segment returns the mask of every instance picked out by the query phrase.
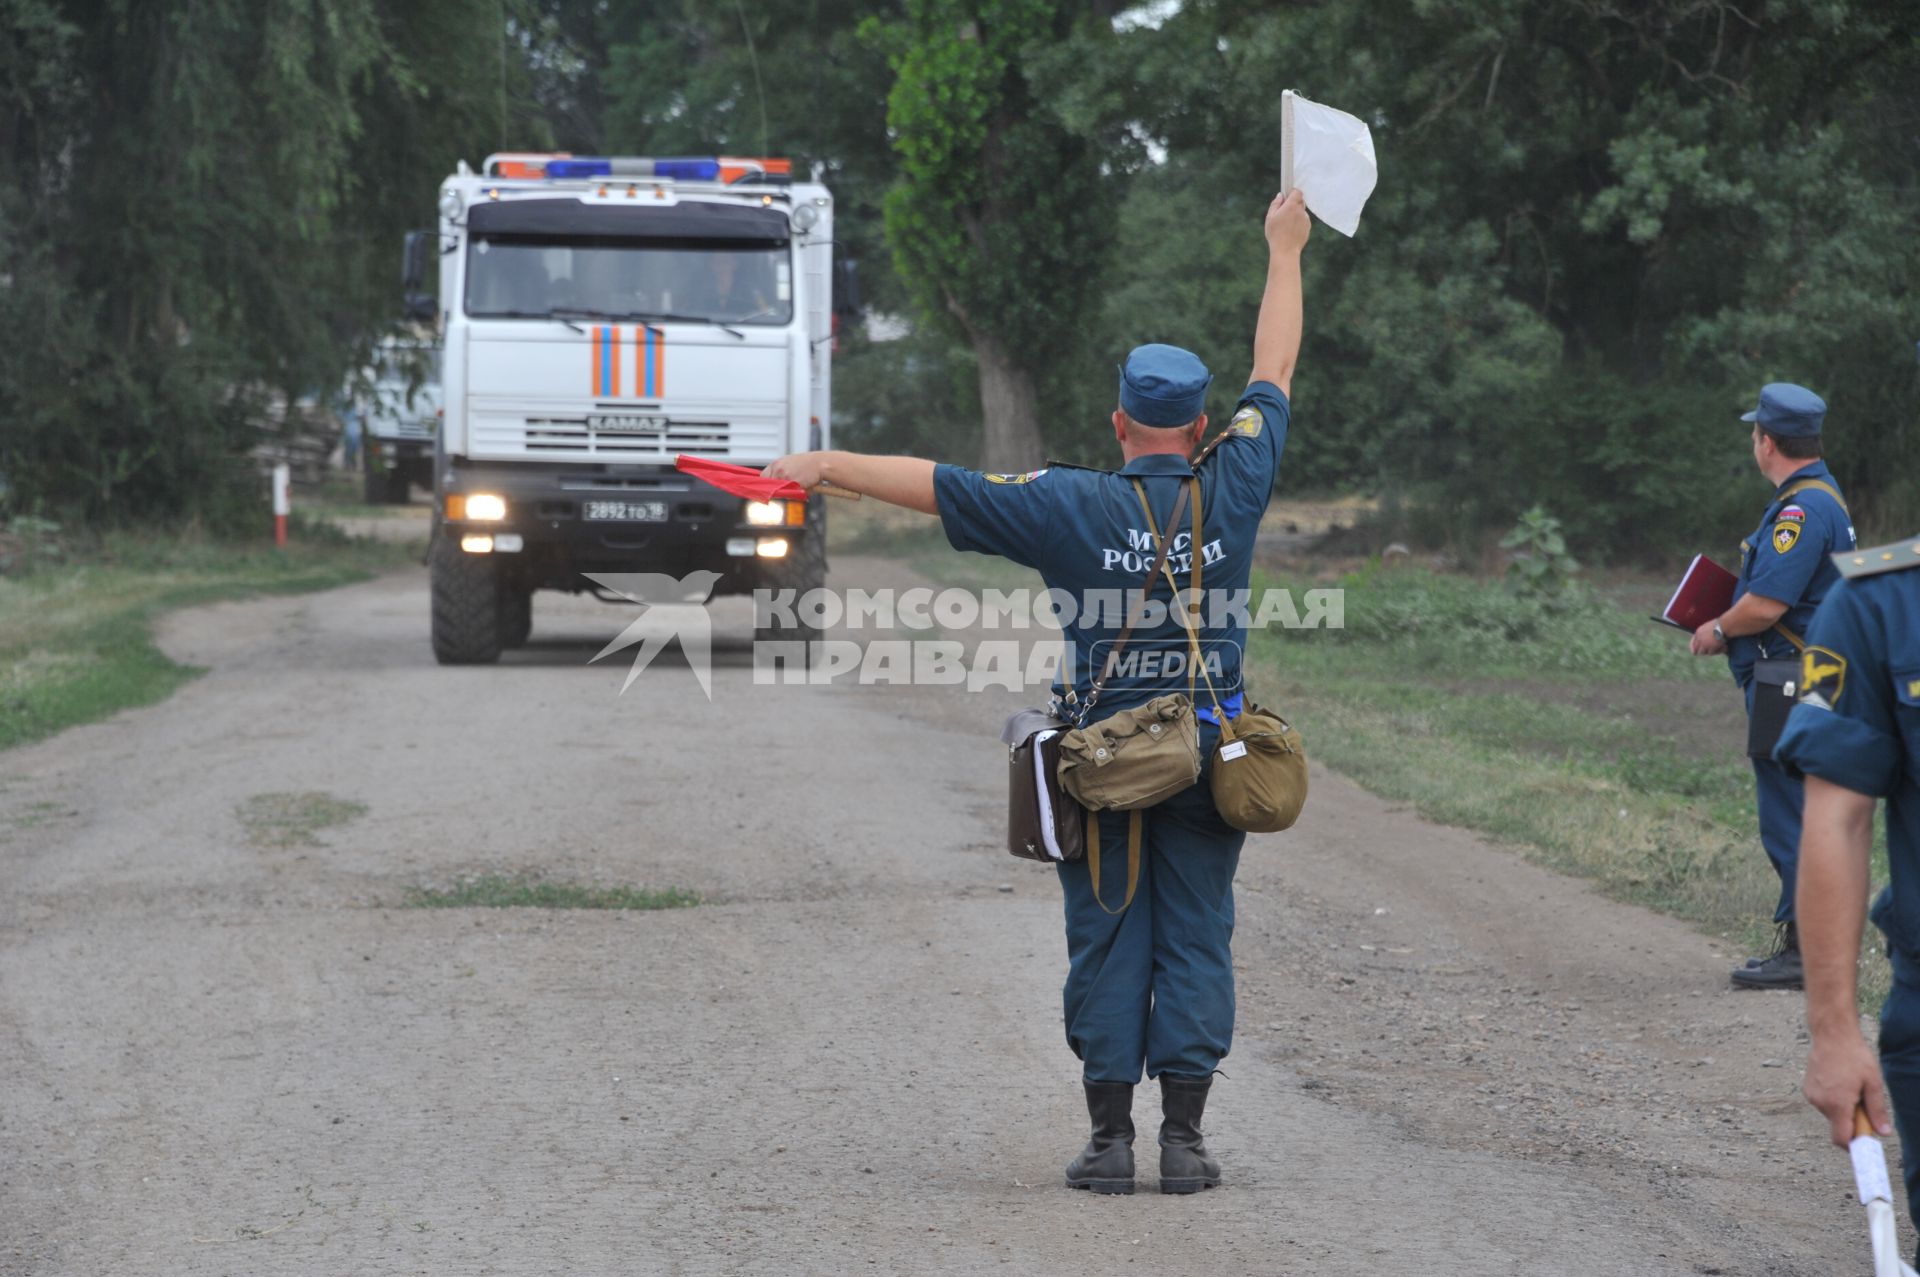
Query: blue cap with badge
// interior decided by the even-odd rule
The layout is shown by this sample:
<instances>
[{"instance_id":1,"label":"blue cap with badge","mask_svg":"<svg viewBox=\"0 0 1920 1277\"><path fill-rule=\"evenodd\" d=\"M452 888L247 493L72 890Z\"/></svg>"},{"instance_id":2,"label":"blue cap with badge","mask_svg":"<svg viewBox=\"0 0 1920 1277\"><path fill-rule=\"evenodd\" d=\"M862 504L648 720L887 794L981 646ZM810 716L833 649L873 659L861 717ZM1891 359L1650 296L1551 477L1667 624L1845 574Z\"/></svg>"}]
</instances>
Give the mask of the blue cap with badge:
<instances>
[{"instance_id":1,"label":"blue cap with badge","mask_svg":"<svg viewBox=\"0 0 1920 1277\"><path fill-rule=\"evenodd\" d=\"M1120 368L1119 406L1130 418L1143 425L1158 427L1182 426L1197 419L1204 410L1205 397L1212 378L1203 362L1190 351L1170 345L1154 343L1136 347Z\"/></svg>"},{"instance_id":2,"label":"blue cap with badge","mask_svg":"<svg viewBox=\"0 0 1920 1277\"><path fill-rule=\"evenodd\" d=\"M1768 433L1785 437L1812 437L1820 435L1827 408L1825 401L1805 387L1791 383L1769 383L1761 389L1757 408L1740 417L1743 421L1757 424Z\"/></svg>"}]
</instances>

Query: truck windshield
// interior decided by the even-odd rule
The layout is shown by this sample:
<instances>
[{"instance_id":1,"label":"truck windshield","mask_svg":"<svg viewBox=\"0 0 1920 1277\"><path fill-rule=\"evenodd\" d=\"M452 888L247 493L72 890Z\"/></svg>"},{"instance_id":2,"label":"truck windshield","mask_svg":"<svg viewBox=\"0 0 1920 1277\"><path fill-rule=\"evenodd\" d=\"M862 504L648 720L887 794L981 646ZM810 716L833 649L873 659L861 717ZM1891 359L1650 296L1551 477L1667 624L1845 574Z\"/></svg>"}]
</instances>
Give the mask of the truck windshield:
<instances>
[{"instance_id":1,"label":"truck windshield","mask_svg":"<svg viewBox=\"0 0 1920 1277\"><path fill-rule=\"evenodd\" d=\"M468 249L465 309L473 317L538 317L560 312L618 319L666 317L719 323L781 326L792 318L791 262L785 245L735 241L708 242L500 235L476 237Z\"/></svg>"}]
</instances>

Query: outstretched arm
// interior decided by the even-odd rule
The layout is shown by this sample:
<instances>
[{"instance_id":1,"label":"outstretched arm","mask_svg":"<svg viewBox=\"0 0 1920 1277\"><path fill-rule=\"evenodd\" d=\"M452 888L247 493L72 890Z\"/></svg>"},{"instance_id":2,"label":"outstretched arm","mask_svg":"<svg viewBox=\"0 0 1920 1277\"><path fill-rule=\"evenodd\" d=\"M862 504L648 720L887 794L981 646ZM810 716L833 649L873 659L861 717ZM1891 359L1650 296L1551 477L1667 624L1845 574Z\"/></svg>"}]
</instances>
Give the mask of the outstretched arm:
<instances>
[{"instance_id":1,"label":"outstretched arm","mask_svg":"<svg viewBox=\"0 0 1920 1277\"><path fill-rule=\"evenodd\" d=\"M929 514L938 514L933 481L935 463L924 459L902 456L871 456L843 451L819 451L787 455L764 469L764 476L792 480L811 490L823 482L892 504Z\"/></svg>"},{"instance_id":2,"label":"outstretched arm","mask_svg":"<svg viewBox=\"0 0 1920 1277\"><path fill-rule=\"evenodd\" d=\"M1798 871L1796 908L1806 969L1806 1015L1812 1041L1803 1086L1805 1097L1829 1119L1833 1143L1844 1147L1852 1138L1854 1106L1864 1104L1878 1134L1891 1134L1891 1123L1879 1063L1860 1032L1856 988L1860 943L1867 907L1874 799L1813 775L1806 777L1805 810Z\"/></svg>"},{"instance_id":3,"label":"outstretched arm","mask_svg":"<svg viewBox=\"0 0 1920 1277\"><path fill-rule=\"evenodd\" d=\"M1254 338L1253 363L1250 381L1269 381L1290 397L1290 383L1297 361L1303 330L1303 302L1300 258L1311 229L1303 195L1297 189L1275 197L1265 214L1265 234L1269 249L1268 272Z\"/></svg>"}]
</instances>

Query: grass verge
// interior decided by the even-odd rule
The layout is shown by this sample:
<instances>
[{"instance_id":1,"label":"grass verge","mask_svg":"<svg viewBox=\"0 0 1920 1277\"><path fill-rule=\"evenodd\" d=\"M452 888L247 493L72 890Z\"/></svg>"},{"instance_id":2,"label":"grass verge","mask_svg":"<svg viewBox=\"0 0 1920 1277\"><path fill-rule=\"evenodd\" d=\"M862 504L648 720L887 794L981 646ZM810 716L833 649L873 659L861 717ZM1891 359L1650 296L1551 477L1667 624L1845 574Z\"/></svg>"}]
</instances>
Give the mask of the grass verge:
<instances>
[{"instance_id":1,"label":"grass verge","mask_svg":"<svg viewBox=\"0 0 1920 1277\"><path fill-rule=\"evenodd\" d=\"M419 888L410 892L404 903L409 908L519 908L622 910L658 910L691 907L702 903L695 893L678 888L603 887L502 875L484 875L460 881L448 888Z\"/></svg>"},{"instance_id":2,"label":"grass verge","mask_svg":"<svg viewBox=\"0 0 1920 1277\"><path fill-rule=\"evenodd\" d=\"M0 576L0 750L41 739L74 725L95 721L122 709L157 702L201 671L172 662L151 643L151 622L166 610L263 594L321 590L362 580L385 568L417 560L418 548L347 539L328 527L297 534L284 553L263 542L231 543L190 536L131 531L106 534L66 561L43 562L18 575Z\"/></svg>"}]
</instances>

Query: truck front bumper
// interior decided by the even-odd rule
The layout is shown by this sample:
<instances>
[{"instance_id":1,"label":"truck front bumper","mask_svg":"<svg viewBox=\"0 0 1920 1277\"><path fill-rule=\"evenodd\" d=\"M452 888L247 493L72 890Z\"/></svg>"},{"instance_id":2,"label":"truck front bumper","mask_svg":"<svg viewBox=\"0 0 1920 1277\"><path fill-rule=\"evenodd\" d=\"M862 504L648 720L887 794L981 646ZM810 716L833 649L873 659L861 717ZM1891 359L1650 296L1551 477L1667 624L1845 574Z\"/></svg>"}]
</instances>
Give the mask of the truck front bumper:
<instances>
[{"instance_id":1,"label":"truck front bumper","mask_svg":"<svg viewBox=\"0 0 1920 1277\"><path fill-rule=\"evenodd\" d=\"M681 577L702 569L722 574L716 593L740 592L754 588L760 562L776 557L774 543L789 551L805 530L801 526L753 524L747 519L747 502L690 476L657 467L536 463L493 464L448 460L436 477L436 518L438 530L474 552L494 554L503 571L528 588L586 589L581 573L646 571ZM474 496L495 496L505 505L503 518L471 518ZM593 518L613 508L616 518Z\"/></svg>"}]
</instances>

